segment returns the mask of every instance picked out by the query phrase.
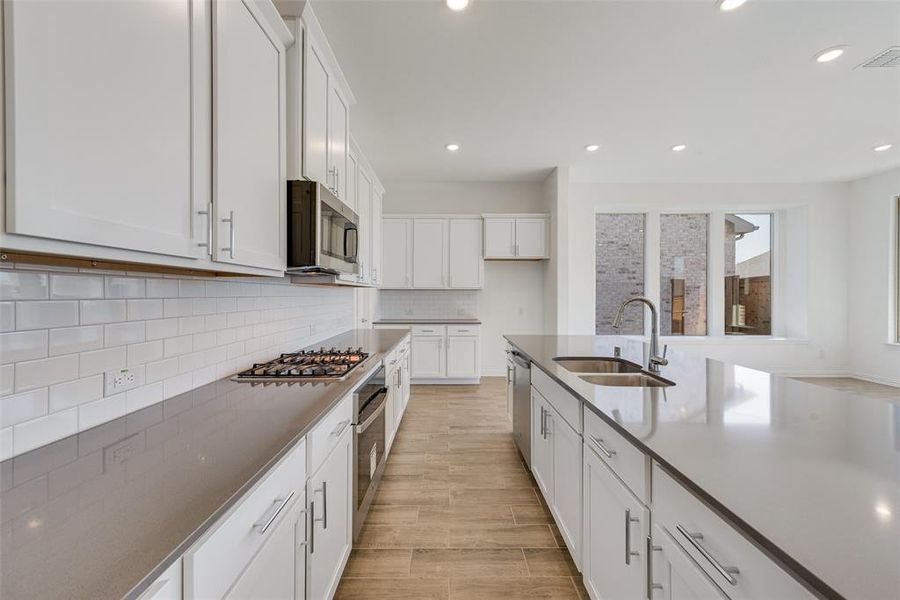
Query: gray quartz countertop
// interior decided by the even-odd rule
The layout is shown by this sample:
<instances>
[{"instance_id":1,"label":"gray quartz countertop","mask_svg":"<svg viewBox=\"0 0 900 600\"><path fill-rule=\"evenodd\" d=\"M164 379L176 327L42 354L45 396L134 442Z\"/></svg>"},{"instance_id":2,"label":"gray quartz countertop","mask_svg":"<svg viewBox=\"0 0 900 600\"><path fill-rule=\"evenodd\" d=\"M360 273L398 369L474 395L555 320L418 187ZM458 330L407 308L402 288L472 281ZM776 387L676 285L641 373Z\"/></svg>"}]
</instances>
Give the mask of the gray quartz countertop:
<instances>
[{"instance_id":1,"label":"gray quartz countertop","mask_svg":"<svg viewBox=\"0 0 900 600\"><path fill-rule=\"evenodd\" d=\"M479 319L471 317L451 318L417 318L411 317L409 318L384 318L373 321L373 325L406 324L422 324L426 325L437 324L460 325L479 325L482 323Z\"/></svg>"},{"instance_id":2,"label":"gray quartz countertop","mask_svg":"<svg viewBox=\"0 0 900 600\"><path fill-rule=\"evenodd\" d=\"M0 598L118 598L142 589L178 557L341 399L359 384L382 362L384 355L401 342L408 332L385 330L352 330L315 345L362 348L371 356L344 381L324 384L254 386L223 379L0 463Z\"/></svg>"},{"instance_id":3,"label":"gray quartz countertop","mask_svg":"<svg viewBox=\"0 0 900 600\"><path fill-rule=\"evenodd\" d=\"M507 336L507 340L547 374L584 401L585 405L649 455L777 562L824 597L877 599L900 598L900 390L896 401L877 400L683 352L669 352L669 365L661 368L661 375L677 384L669 389L592 386L552 361L559 356L612 356L615 345L622 347L624 358L643 364L647 349L642 340L615 336Z\"/></svg>"}]
</instances>

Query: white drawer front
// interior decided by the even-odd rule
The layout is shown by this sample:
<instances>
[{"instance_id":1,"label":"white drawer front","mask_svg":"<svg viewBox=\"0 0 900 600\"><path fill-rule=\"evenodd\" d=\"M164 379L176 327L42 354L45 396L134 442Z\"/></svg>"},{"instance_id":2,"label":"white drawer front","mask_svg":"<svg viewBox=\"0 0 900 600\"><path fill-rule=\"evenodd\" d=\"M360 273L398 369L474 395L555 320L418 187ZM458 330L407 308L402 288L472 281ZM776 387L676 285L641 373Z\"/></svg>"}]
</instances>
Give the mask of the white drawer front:
<instances>
[{"instance_id":1,"label":"white drawer front","mask_svg":"<svg viewBox=\"0 0 900 600\"><path fill-rule=\"evenodd\" d=\"M624 438L609 425L585 406L584 411L584 443L597 453L612 470L644 504L649 504L650 500L647 483L649 478L650 460L644 453Z\"/></svg>"},{"instance_id":2,"label":"white drawer front","mask_svg":"<svg viewBox=\"0 0 900 600\"><path fill-rule=\"evenodd\" d=\"M306 442L302 441L288 454L260 481L210 533L184 556L184 590L186 599L206 599L223 597L280 521L290 512L290 508L304 496L306 478Z\"/></svg>"},{"instance_id":3,"label":"white drawer front","mask_svg":"<svg viewBox=\"0 0 900 600\"><path fill-rule=\"evenodd\" d=\"M423 335L431 336L436 335L446 335L447 326L443 325L412 325L412 336Z\"/></svg>"},{"instance_id":4,"label":"white drawer front","mask_svg":"<svg viewBox=\"0 0 900 600\"><path fill-rule=\"evenodd\" d=\"M352 394L348 394L345 398L326 415L307 435L309 462L309 472L314 473L323 462L339 440L346 427L351 426L353 405L352 400Z\"/></svg>"},{"instance_id":5,"label":"white drawer front","mask_svg":"<svg viewBox=\"0 0 900 600\"><path fill-rule=\"evenodd\" d=\"M683 549L732 600L750 600L762 598L777 598L781 600L808 599L813 597L803 586L784 571L739 533L658 466L654 465L652 473L653 479L653 514L655 523L664 528Z\"/></svg>"},{"instance_id":6,"label":"white drawer front","mask_svg":"<svg viewBox=\"0 0 900 600\"><path fill-rule=\"evenodd\" d=\"M480 333L480 327L477 325L448 325L448 335L453 336L478 336Z\"/></svg>"},{"instance_id":7,"label":"white drawer front","mask_svg":"<svg viewBox=\"0 0 900 600\"><path fill-rule=\"evenodd\" d=\"M582 433L582 401L574 396L563 388L539 368L535 366L531 371L531 384L557 411L578 433Z\"/></svg>"}]
</instances>

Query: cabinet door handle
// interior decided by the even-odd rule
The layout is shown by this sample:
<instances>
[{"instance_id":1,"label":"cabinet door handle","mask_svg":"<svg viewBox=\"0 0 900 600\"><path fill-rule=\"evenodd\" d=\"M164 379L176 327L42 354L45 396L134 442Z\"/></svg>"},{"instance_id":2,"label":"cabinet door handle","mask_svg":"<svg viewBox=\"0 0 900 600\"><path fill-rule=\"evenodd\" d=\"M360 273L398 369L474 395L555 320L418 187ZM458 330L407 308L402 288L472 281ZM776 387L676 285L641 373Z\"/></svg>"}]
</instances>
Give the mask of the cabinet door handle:
<instances>
[{"instance_id":1,"label":"cabinet door handle","mask_svg":"<svg viewBox=\"0 0 900 600\"><path fill-rule=\"evenodd\" d=\"M323 524L323 530L327 530L327 481L323 481L321 489L316 491L321 491L323 498L322 505L322 519L314 519L317 521L321 521Z\"/></svg>"},{"instance_id":2,"label":"cabinet door handle","mask_svg":"<svg viewBox=\"0 0 900 600\"><path fill-rule=\"evenodd\" d=\"M544 419L545 415L543 406L541 406L540 409L541 413L540 418L540 432L542 439L546 439L545 432L545 421Z\"/></svg>"},{"instance_id":3,"label":"cabinet door handle","mask_svg":"<svg viewBox=\"0 0 900 600\"><path fill-rule=\"evenodd\" d=\"M608 449L603 445L603 440L598 438L593 435L589 434L589 438L594 444L607 458L611 458L616 455L616 451Z\"/></svg>"},{"instance_id":4,"label":"cabinet door handle","mask_svg":"<svg viewBox=\"0 0 900 600\"><path fill-rule=\"evenodd\" d=\"M208 203L205 210L197 211L197 215L205 215L207 218L207 229L206 242L201 242L197 244L200 247L205 247L207 250L207 254L212 255L213 249L213 233L212 210L212 203Z\"/></svg>"},{"instance_id":5,"label":"cabinet door handle","mask_svg":"<svg viewBox=\"0 0 900 600\"><path fill-rule=\"evenodd\" d=\"M676 528L687 540L719 573L727 582L733 586L737 586L737 581L736 577L740 572L737 567L728 566L724 566L698 541L703 540L703 534L696 532L688 532L680 523Z\"/></svg>"},{"instance_id":6,"label":"cabinet door handle","mask_svg":"<svg viewBox=\"0 0 900 600\"><path fill-rule=\"evenodd\" d=\"M651 536L647 536L646 541L646 556L647 563L646 567L647 579L646 583L647 587L648 600L652 600L652 595L654 590L659 590L663 589L663 584L658 584L653 582L653 570L652 566L654 561L653 556L653 552L658 552L662 551L662 547L653 545Z\"/></svg>"},{"instance_id":7,"label":"cabinet door handle","mask_svg":"<svg viewBox=\"0 0 900 600\"><path fill-rule=\"evenodd\" d=\"M282 500L277 498L263 517L253 525L253 529L259 534L263 536L273 523L293 498L296 492L292 491Z\"/></svg>"},{"instance_id":8,"label":"cabinet door handle","mask_svg":"<svg viewBox=\"0 0 900 600\"><path fill-rule=\"evenodd\" d=\"M221 248L222 252L228 251L231 259L235 259L235 223L234 210L231 210L227 219L221 219L222 223L229 223L229 246Z\"/></svg>"},{"instance_id":9,"label":"cabinet door handle","mask_svg":"<svg viewBox=\"0 0 900 600\"><path fill-rule=\"evenodd\" d=\"M310 554L313 554L315 550L315 524L316 520L314 516L315 514L315 502L310 500L309 517L309 544Z\"/></svg>"},{"instance_id":10,"label":"cabinet door handle","mask_svg":"<svg viewBox=\"0 0 900 600\"><path fill-rule=\"evenodd\" d=\"M631 523L635 523L640 521L640 518L632 517L630 509L625 509L625 564L629 566L631 565L631 558L634 556L640 556L640 552L634 551L631 550Z\"/></svg>"},{"instance_id":11,"label":"cabinet door handle","mask_svg":"<svg viewBox=\"0 0 900 600\"><path fill-rule=\"evenodd\" d=\"M338 425L330 434L335 437L340 437L341 435L346 429L350 424L350 420L348 419L346 420L342 420Z\"/></svg>"}]
</instances>

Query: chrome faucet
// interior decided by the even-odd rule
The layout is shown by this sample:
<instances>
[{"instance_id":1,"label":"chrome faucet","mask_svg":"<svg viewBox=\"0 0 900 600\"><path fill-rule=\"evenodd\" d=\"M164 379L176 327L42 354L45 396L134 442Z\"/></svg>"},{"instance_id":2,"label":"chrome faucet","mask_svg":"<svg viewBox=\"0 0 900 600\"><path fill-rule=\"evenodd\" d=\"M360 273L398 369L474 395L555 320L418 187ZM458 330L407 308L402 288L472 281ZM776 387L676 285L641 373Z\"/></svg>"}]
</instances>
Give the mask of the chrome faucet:
<instances>
[{"instance_id":1,"label":"chrome faucet","mask_svg":"<svg viewBox=\"0 0 900 600\"><path fill-rule=\"evenodd\" d=\"M665 347L662 355L659 355L658 342L658 315L657 310L653 302L648 298L641 296L637 296L627 300L621 304L617 312L612 326L617 329L621 326L624 315L625 307L629 304L635 302L640 302L648 306L651 312L651 335L648 362L648 371L655 373L659 373L659 367L667 365L668 361L666 357L667 351L667 344Z\"/></svg>"}]
</instances>

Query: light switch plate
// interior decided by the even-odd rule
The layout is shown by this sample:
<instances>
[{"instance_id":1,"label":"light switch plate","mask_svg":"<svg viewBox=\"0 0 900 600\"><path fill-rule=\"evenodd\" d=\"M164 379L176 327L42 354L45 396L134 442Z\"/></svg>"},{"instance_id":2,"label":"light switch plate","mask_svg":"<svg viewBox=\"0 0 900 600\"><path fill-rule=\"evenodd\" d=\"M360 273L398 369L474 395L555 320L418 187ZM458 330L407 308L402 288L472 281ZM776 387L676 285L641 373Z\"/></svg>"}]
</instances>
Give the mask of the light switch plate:
<instances>
[{"instance_id":1,"label":"light switch plate","mask_svg":"<svg viewBox=\"0 0 900 600\"><path fill-rule=\"evenodd\" d=\"M144 373L143 369L132 369L125 368L105 372L104 381L104 396L108 396L120 393L140 386L144 384Z\"/></svg>"}]
</instances>

